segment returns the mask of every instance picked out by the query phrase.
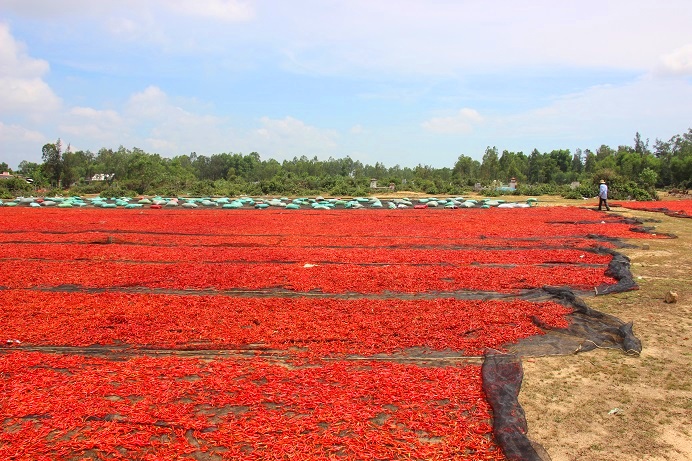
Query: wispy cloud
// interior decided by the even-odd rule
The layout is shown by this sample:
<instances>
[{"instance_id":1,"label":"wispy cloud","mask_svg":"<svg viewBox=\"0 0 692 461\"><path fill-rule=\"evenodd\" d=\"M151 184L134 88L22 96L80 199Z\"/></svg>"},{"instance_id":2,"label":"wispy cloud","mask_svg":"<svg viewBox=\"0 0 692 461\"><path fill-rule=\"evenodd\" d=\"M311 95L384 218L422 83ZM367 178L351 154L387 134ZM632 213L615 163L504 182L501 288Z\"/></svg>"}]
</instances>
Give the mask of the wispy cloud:
<instances>
[{"instance_id":1,"label":"wispy cloud","mask_svg":"<svg viewBox=\"0 0 692 461\"><path fill-rule=\"evenodd\" d=\"M140 147L145 148L151 148L157 152L169 155L177 155L189 153L195 151L202 153L221 152L225 146L223 138L230 135L231 130L225 130L223 119L215 115L195 113L176 103L164 92L156 86L150 86L142 91L132 95L123 108L123 117L127 124L130 136L134 140L145 140Z\"/></svg>"},{"instance_id":2,"label":"wispy cloud","mask_svg":"<svg viewBox=\"0 0 692 461\"><path fill-rule=\"evenodd\" d=\"M120 139L127 131L124 120L115 110L99 110L87 107L74 107L63 116L59 125L59 130L62 136L68 139L73 139L78 142L85 143L89 143L89 148L97 150L93 143L98 142L100 146L116 146L124 142Z\"/></svg>"},{"instance_id":3,"label":"wispy cloud","mask_svg":"<svg viewBox=\"0 0 692 461\"><path fill-rule=\"evenodd\" d=\"M246 21L254 17L254 9L250 1L228 0L166 0L161 3L162 8L168 6L180 14L203 17L215 20L231 22L242 21Z\"/></svg>"},{"instance_id":4,"label":"wispy cloud","mask_svg":"<svg viewBox=\"0 0 692 461\"><path fill-rule=\"evenodd\" d=\"M661 59L662 69L663 73L668 73L673 75L686 76L692 76L692 42L676 49L671 52L664 55Z\"/></svg>"},{"instance_id":5,"label":"wispy cloud","mask_svg":"<svg viewBox=\"0 0 692 461\"><path fill-rule=\"evenodd\" d=\"M649 75L623 85L598 85L577 93L565 95L542 107L526 111L498 115L487 120L485 133L490 137L496 137L499 132L508 146L513 146L517 150L525 150L537 147L547 150L562 148L596 148L601 144L609 144L613 147L622 144L630 145L635 132L639 131L645 137L666 139L671 136L684 132L690 127L690 109L679 101L692 101L692 87L683 80L660 78Z\"/></svg>"},{"instance_id":6,"label":"wispy cloud","mask_svg":"<svg viewBox=\"0 0 692 461\"><path fill-rule=\"evenodd\" d=\"M44 134L17 124L6 124L0 121L0 143L2 143L2 151L1 160L15 166L19 164L22 160L25 160L37 162L41 154L31 156L25 155L27 146L43 146L45 138ZM15 153L23 153L23 155L15 155Z\"/></svg>"},{"instance_id":7,"label":"wispy cloud","mask_svg":"<svg viewBox=\"0 0 692 461\"><path fill-rule=\"evenodd\" d=\"M39 18L46 17L103 17L116 12L122 14L129 13L133 18L139 16L144 12L160 12L171 11L179 15L208 18L217 21L244 21L252 18L254 14L253 0L149 0L145 1L135 0L62 0L58 2L47 2L43 0L1 0L0 7L24 16Z\"/></svg>"},{"instance_id":8,"label":"wispy cloud","mask_svg":"<svg viewBox=\"0 0 692 461\"><path fill-rule=\"evenodd\" d=\"M422 123L423 128L434 133L452 134L467 134L472 132L475 125L482 123L484 119L476 110L469 108L463 108L454 115L446 117L434 117Z\"/></svg>"},{"instance_id":9,"label":"wispy cloud","mask_svg":"<svg viewBox=\"0 0 692 461\"><path fill-rule=\"evenodd\" d=\"M35 119L59 107L61 102L43 78L49 69L49 64L44 60L33 58L28 55L24 45L14 39L7 25L0 23L0 115L10 117L23 117Z\"/></svg>"},{"instance_id":10,"label":"wispy cloud","mask_svg":"<svg viewBox=\"0 0 692 461\"><path fill-rule=\"evenodd\" d=\"M337 145L338 134L335 130L318 128L295 118L288 116L281 119L273 119L265 116L260 119L261 127L255 130L247 141L261 148L260 152L266 152L283 159L304 155L310 156L317 155L322 156L335 153Z\"/></svg>"}]
</instances>

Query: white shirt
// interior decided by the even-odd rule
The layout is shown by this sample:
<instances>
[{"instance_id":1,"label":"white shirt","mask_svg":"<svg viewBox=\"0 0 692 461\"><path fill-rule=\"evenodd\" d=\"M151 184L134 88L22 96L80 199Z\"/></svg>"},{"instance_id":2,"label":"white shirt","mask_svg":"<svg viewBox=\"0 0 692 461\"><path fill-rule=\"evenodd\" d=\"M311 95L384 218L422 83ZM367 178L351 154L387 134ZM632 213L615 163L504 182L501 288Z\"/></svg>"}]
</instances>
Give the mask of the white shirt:
<instances>
[{"instance_id":1,"label":"white shirt","mask_svg":"<svg viewBox=\"0 0 692 461\"><path fill-rule=\"evenodd\" d=\"M608 192L608 188L606 184L600 184L599 189L599 195L598 193L599 198L606 199L607 199Z\"/></svg>"}]
</instances>

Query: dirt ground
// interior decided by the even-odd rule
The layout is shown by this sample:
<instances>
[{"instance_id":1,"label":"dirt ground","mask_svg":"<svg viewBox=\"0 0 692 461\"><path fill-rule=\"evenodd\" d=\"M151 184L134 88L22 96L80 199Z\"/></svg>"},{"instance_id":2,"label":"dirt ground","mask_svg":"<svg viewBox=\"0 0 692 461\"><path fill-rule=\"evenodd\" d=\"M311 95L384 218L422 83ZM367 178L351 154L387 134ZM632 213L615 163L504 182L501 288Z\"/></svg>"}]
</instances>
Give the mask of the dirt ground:
<instances>
[{"instance_id":1,"label":"dirt ground","mask_svg":"<svg viewBox=\"0 0 692 461\"><path fill-rule=\"evenodd\" d=\"M639 357L628 356L616 351L600 350L568 356L528 358L524 360L524 380L519 400L526 412L530 438L544 446L553 461L580 460L602 461L621 460L652 460L680 461L692 459L692 255L692 220L665 216L661 213L634 211L613 207L612 212L623 216L657 220L656 231L675 234L677 239L638 240L630 242L638 248L618 250L631 258L631 269L640 289L632 292L585 299L591 307L634 323L634 332L643 342L643 351ZM663 301L668 291L677 292L678 303L667 304ZM559 205L562 200L554 199L553 205Z\"/></svg>"}]
</instances>

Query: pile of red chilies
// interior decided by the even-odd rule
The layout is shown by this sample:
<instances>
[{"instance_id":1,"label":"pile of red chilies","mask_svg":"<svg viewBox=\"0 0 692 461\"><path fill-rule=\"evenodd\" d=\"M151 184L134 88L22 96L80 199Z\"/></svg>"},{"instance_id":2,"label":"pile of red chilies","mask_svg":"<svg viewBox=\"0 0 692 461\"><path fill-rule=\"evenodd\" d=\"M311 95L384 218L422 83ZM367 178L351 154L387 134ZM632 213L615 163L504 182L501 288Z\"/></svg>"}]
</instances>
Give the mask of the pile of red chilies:
<instances>
[{"instance_id":1,"label":"pile of red chilies","mask_svg":"<svg viewBox=\"0 0 692 461\"><path fill-rule=\"evenodd\" d=\"M175 459L206 454L211 459L504 459L491 434L492 418L481 388L480 367L390 363L373 357L405 357L410 349L469 356L541 333L534 320L555 327L565 327L570 310L551 302L454 299L456 292L514 292L550 284L586 289L615 281L603 274L612 256L594 251L595 247L612 247L607 238L655 238L618 219L581 208L535 208L526 209L452 210L202 210L4 209L0 230L0 322L3 326L0 352L0 457L6 459ZM182 356L174 351L210 350L260 352L275 359L219 356L213 360ZM67 347L114 349L104 357L27 351L22 349ZM171 350L164 356L150 356L161 349Z\"/></svg>"},{"instance_id":2,"label":"pile of red chilies","mask_svg":"<svg viewBox=\"0 0 692 461\"><path fill-rule=\"evenodd\" d=\"M664 210L668 210L669 215L692 216L692 199L685 199L683 200L673 200L651 201L639 202L641 201L629 201L617 202L617 204L623 207L636 210L652 211L657 212Z\"/></svg>"}]
</instances>

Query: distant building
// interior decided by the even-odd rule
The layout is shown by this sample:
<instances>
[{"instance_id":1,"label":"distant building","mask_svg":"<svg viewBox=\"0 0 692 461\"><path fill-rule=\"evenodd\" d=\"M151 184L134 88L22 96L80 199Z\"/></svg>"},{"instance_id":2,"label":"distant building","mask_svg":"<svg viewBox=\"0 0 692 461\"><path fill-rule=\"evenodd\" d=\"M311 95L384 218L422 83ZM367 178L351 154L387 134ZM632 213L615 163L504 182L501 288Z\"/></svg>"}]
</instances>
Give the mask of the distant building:
<instances>
[{"instance_id":1,"label":"distant building","mask_svg":"<svg viewBox=\"0 0 692 461\"><path fill-rule=\"evenodd\" d=\"M396 188L395 183L391 183L386 187L378 187L378 181L376 178L372 178L370 184L370 188L373 189L385 190L387 189L391 191L395 191Z\"/></svg>"},{"instance_id":2,"label":"distant building","mask_svg":"<svg viewBox=\"0 0 692 461\"><path fill-rule=\"evenodd\" d=\"M90 181L105 181L113 179L114 175L114 173L110 173L112 174L96 174L91 177Z\"/></svg>"},{"instance_id":3,"label":"distant building","mask_svg":"<svg viewBox=\"0 0 692 461\"><path fill-rule=\"evenodd\" d=\"M516 178L511 178L509 185L505 186L499 181L495 179L492 183L492 188L499 192L504 193L512 193L516 190L517 184Z\"/></svg>"},{"instance_id":4,"label":"distant building","mask_svg":"<svg viewBox=\"0 0 692 461\"><path fill-rule=\"evenodd\" d=\"M0 174L0 180L7 180L16 178L20 179L24 179L27 183L31 184L35 181L31 178L25 178L21 176L15 175L13 175L8 172L3 172L1 173Z\"/></svg>"}]
</instances>

